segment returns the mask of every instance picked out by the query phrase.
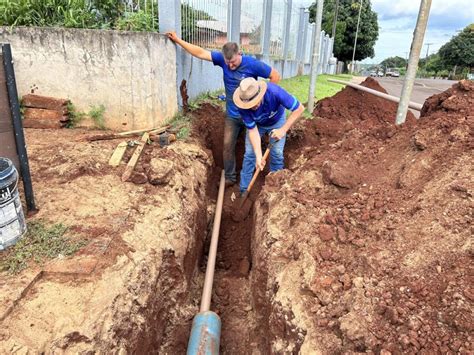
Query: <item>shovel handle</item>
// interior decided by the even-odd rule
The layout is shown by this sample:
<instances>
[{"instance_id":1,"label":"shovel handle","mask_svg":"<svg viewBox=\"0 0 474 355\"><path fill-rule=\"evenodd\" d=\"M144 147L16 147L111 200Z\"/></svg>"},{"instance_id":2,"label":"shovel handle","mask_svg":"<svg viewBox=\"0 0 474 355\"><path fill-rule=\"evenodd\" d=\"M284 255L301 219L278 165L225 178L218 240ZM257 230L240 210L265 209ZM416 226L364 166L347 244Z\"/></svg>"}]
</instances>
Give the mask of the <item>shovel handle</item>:
<instances>
[{"instance_id":1,"label":"shovel handle","mask_svg":"<svg viewBox=\"0 0 474 355\"><path fill-rule=\"evenodd\" d=\"M246 193L247 196L248 194L252 188L260 172L260 168L256 168L256 170L248 187ZM262 158L262 160L266 161L270 153L271 145L269 145L266 150Z\"/></svg>"}]
</instances>

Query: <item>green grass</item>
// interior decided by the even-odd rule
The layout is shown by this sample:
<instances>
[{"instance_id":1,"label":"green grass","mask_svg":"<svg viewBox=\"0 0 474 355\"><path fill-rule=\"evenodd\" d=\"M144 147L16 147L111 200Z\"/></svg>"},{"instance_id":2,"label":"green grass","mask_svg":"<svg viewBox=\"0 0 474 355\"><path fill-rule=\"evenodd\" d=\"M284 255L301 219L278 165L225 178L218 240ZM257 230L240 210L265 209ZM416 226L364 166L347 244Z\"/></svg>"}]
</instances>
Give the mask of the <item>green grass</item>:
<instances>
[{"instance_id":1,"label":"green grass","mask_svg":"<svg viewBox=\"0 0 474 355\"><path fill-rule=\"evenodd\" d=\"M28 223L28 233L14 245L2 253L0 260L0 270L11 274L15 274L28 267L29 263L32 261L36 263L43 263L45 259L52 259L61 256L67 256L71 255L81 248L86 242L82 240L74 241L65 236L67 227L62 224L47 225L42 219Z\"/></svg>"},{"instance_id":2,"label":"green grass","mask_svg":"<svg viewBox=\"0 0 474 355\"><path fill-rule=\"evenodd\" d=\"M177 114L167 121L166 121L165 125L169 125L171 129L170 130L177 133L176 134L177 139L184 139L188 138L189 135L191 130L191 119L190 117L185 115L181 112L178 112Z\"/></svg>"},{"instance_id":3,"label":"green grass","mask_svg":"<svg viewBox=\"0 0 474 355\"><path fill-rule=\"evenodd\" d=\"M104 118L105 106L101 104L102 105L96 106L91 105L90 108L88 115L93 121L96 127L102 130L105 130L105 123Z\"/></svg>"},{"instance_id":4,"label":"green grass","mask_svg":"<svg viewBox=\"0 0 474 355\"><path fill-rule=\"evenodd\" d=\"M310 83L310 79L309 75L304 75L282 80L279 84L282 87L297 98L300 102L305 103L308 101L308 96ZM344 86L339 84L328 82L327 79L331 78L346 81L350 80L353 76L344 74L342 75L330 75L322 74L317 76L316 89L316 96L317 100L327 97L332 96L342 89Z\"/></svg>"}]
</instances>

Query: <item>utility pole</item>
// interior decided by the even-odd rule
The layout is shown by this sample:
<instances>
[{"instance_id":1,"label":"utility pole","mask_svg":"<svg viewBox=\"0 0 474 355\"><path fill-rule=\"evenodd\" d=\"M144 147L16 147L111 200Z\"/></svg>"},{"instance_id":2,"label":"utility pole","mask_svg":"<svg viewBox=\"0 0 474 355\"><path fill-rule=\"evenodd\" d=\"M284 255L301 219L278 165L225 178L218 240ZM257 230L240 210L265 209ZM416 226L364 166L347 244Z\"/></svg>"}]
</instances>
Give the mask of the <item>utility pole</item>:
<instances>
[{"instance_id":1,"label":"utility pole","mask_svg":"<svg viewBox=\"0 0 474 355\"><path fill-rule=\"evenodd\" d=\"M402 90L399 104L396 116L396 124L399 125L405 122L408 106L414 83L418 64L429 15L432 0L421 0L419 12L416 26L410 51L410 55L408 63L408 66Z\"/></svg>"},{"instance_id":2,"label":"utility pole","mask_svg":"<svg viewBox=\"0 0 474 355\"><path fill-rule=\"evenodd\" d=\"M362 5L363 7L363 0L360 0L360 4L358 16L355 39L353 51L351 66L351 74L353 73L354 67L354 62L356 49L357 43L358 33L360 20Z\"/></svg>"},{"instance_id":3,"label":"utility pole","mask_svg":"<svg viewBox=\"0 0 474 355\"><path fill-rule=\"evenodd\" d=\"M333 24L332 31L332 37L334 40L336 32L336 28L338 12L338 6L339 0L336 0L335 9Z\"/></svg>"},{"instance_id":4,"label":"utility pole","mask_svg":"<svg viewBox=\"0 0 474 355\"><path fill-rule=\"evenodd\" d=\"M320 49L319 51L321 36L321 30L322 16L324 0L317 0L316 25L314 39L311 65L310 84L308 100L308 110L311 114L314 109L314 100L318 68Z\"/></svg>"},{"instance_id":5,"label":"utility pole","mask_svg":"<svg viewBox=\"0 0 474 355\"><path fill-rule=\"evenodd\" d=\"M428 58L429 54L429 49L430 45L432 45L435 43L426 43L425 46L427 46L426 56L426 60Z\"/></svg>"}]
</instances>

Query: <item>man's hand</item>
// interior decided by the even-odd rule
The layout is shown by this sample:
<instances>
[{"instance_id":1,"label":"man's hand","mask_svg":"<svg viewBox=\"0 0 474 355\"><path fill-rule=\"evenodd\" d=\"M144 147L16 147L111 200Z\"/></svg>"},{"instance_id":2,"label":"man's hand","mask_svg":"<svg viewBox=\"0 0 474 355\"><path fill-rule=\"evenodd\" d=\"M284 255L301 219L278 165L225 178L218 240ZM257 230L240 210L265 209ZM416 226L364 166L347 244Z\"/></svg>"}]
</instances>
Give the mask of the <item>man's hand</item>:
<instances>
[{"instance_id":1,"label":"man's hand","mask_svg":"<svg viewBox=\"0 0 474 355\"><path fill-rule=\"evenodd\" d=\"M283 127L276 129L272 130L271 134L271 138L278 140L282 139L285 135L287 131L286 130L284 127Z\"/></svg>"},{"instance_id":2,"label":"man's hand","mask_svg":"<svg viewBox=\"0 0 474 355\"><path fill-rule=\"evenodd\" d=\"M256 169L260 169L260 171L263 171L264 167L265 167L266 161L262 159L262 156L258 157L257 155L256 160Z\"/></svg>"},{"instance_id":3,"label":"man's hand","mask_svg":"<svg viewBox=\"0 0 474 355\"><path fill-rule=\"evenodd\" d=\"M176 33L177 32L171 31L165 33L167 37L173 41L174 42L176 42L179 38Z\"/></svg>"}]
</instances>

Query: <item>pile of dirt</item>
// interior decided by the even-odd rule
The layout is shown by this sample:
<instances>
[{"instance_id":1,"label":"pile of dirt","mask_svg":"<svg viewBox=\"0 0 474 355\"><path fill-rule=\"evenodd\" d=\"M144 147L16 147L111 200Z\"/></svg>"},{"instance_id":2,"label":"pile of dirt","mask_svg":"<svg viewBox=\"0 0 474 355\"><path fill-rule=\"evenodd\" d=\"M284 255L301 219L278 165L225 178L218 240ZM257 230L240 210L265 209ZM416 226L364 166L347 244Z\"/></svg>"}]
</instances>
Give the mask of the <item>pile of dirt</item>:
<instances>
[{"instance_id":1,"label":"pile of dirt","mask_svg":"<svg viewBox=\"0 0 474 355\"><path fill-rule=\"evenodd\" d=\"M59 136L54 130L26 130L30 166L37 206L41 209L33 218L43 220L45 224L60 223L68 227L68 236L86 243L74 256L58 258L44 264L29 263L30 267L18 275L1 274L0 291L0 349L0 353L59 352L84 353L106 352L127 353L185 353L191 320L199 308L197 302L199 295L192 294L196 282L203 282L196 277L209 216L207 209L209 202L206 193L210 169L214 164L211 154L196 143L178 141L162 149L156 141L147 147L137 167L136 173L150 182L138 185L120 180L126 165L124 161L119 167L111 167L107 163L119 141L88 142L83 138L95 132L80 129L66 130Z\"/></svg>"},{"instance_id":2,"label":"pile of dirt","mask_svg":"<svg viewBox=\"0 0 474 355\"><path fill-rule=\"evenodd\" d=\"M474 320L473 312L474 292L473 286L472 199L474 185L472 178L473 86L471 82L460 82L444 93L431 97L424 106L420 121L415 121L410 113L406 125L394 126L396 104L347 88L331 98L321 101L314 113L315 119L301 122L290 145L299 149L287 152L292 157L289 169L268 176L255 206L252 242L252 281L253 299L260 312L256 322L260 327L259 336L268 340L266 351L276 352L311 353L318 350L324 353L367 352L383 353L469 353L473 351L472 335ZM364 84L375 89L379 85L369 78Z\"/></svg>"},{"instance_id":3,"label":"pile of dirt","mask_svg":"<svg viewBox=\"0 0 474 355\"><path fill-rule=\"evenodd\" d=\"M313 117L322 117L326 120L317 120L313 126L309 127L316 136L323 138L327 141L331 141L338 138L346 132L356 129L384 138L392 134L394 129L393 125L397 110L397 104L368 93L348 87L333 96L319 101L313 113ZM369 77L361 85L383 93L387 93L385 89L374 79ZM409 111L407 115L406 124L411 124L416 121L414 115Z\"/></svg>"}]
</instances>

